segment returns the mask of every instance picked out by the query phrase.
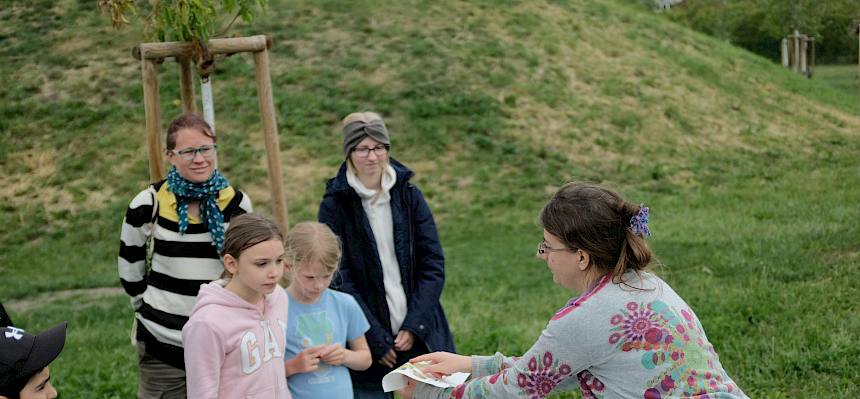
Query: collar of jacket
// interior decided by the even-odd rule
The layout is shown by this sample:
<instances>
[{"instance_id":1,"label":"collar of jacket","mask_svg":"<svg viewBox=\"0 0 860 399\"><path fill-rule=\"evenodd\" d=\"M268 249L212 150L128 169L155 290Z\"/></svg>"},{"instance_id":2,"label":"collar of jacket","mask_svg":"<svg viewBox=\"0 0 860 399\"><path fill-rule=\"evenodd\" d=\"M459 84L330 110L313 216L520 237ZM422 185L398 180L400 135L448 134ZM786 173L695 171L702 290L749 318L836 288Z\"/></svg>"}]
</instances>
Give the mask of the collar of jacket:
<instances>
[{"instance_id":1,"label":"collar of jacket","mask_svg":"<svg viewBox=\"0 0 860 399\"><path fill-rule=\"evenodd\" d=\"M337 175L329 180L326 185L326 195L343 195L354 191L347 181L346 172L347 174L347 167L346 162L343 162L340 167ZM394 158L390 158L389 163L393 168L397 177L395 185L393 189L401 186L407 183L410 178L414 176L414 172Z\"/></svg>"}]
</instances>

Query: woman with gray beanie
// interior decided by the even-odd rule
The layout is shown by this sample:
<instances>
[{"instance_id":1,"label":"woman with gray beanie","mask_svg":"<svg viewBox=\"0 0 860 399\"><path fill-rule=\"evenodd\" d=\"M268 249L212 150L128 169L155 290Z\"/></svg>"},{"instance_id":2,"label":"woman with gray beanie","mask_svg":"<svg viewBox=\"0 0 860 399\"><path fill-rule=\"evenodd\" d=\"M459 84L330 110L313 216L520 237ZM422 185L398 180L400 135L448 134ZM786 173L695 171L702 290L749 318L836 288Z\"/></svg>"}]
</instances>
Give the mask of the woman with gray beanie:
<instances>
[{"instance_id":1,"label":"woman with gray beanie","mask_svg":"<svg viewBox=\"0 0 860 399\"><path fill-rule=\"evenodd\" d=\"M332 288L354 295L371 326L366 336L374 362L368 370L351 373L355 398L392 398L391 393L382 392L381 379L386 373L415 356L433 351L454 351L453 339L439 299L444 285L444 257L433 217L420 189L408 180L415 174L401 163L389 157L390 143L389 133L383 119L373 111L349 114L342 122L344 160L337 175L329 180L319 211L319 221L328 225L343 241L343 254L339 270L332 284Z\"/></svg>"}]
</instances>

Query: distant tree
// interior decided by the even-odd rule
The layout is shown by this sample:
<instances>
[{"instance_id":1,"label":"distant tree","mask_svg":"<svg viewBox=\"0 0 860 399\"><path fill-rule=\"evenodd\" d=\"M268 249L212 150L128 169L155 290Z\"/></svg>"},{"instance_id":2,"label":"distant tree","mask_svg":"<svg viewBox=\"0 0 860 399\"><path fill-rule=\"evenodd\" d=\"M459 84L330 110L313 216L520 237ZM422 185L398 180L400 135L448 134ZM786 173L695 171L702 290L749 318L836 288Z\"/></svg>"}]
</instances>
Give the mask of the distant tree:
<instances>
[{"instance_id":1,"label":"distant tree","mask_svg":"<svg viewBox=\"0 0 860 399\"><path fill-rule=\"evenodd\" d=\"M849 62L856 58L856 47L851 36L851 24L853 19L860 17L860 1L856 0L702 0L686 0L671 9L667 14L669 18L705 33L724 39L761 55L775 60L779 58L779 43L781 39L795 30L815 37L819 62Z\"/></svg>"}]
</instances>

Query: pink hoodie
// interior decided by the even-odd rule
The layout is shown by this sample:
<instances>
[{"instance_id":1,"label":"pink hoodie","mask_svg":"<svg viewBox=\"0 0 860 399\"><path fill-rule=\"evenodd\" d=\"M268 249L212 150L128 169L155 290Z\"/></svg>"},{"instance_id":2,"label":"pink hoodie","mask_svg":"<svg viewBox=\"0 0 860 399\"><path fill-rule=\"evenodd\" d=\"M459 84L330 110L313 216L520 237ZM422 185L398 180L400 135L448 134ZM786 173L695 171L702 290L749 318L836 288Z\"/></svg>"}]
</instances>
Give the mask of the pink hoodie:
<instances>
[{"instance_id":1,"label":"pink hoodie","mask_svg":"<svg viewBox=\"0 0 860 399\"><path fill-rule=\"evenodd\" d=\"M224 279L202 285L189 320L182 329L187 385L187 397L192 398L246 398L289 399L290 395L285 375L283 354L285 349L284 328L287 322L288 300L284 290L278 288L265 297L262 312L259 305L253 305L223 287Z\"/></svg>"}]
</instances>

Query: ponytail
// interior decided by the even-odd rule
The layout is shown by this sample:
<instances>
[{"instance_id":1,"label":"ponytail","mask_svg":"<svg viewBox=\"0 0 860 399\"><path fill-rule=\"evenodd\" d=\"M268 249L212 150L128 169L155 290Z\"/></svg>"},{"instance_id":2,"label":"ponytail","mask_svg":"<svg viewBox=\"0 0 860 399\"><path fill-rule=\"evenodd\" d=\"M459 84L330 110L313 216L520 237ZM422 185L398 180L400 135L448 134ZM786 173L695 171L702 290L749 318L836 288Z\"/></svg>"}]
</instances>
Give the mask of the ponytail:
<instances>
[{"instance_id":1,"label":"ponytail","mask_svg":"<svg viewBox=\"0 0 860 399\"><path fill-rule=\"evenodd\" d=\"M650 233L648 226L649 208L627 202L614 190L590 183L574 182L565 185L558 190L545 206L540 215L540 223L544 229L563 240L566 247L582 249L590 255L592 265L602 274L609 274L615 283L624 283L622 276L629 271L637 273L646 270L653 259L653 254L645 239Z\"/></svg>"}]
</instances>

